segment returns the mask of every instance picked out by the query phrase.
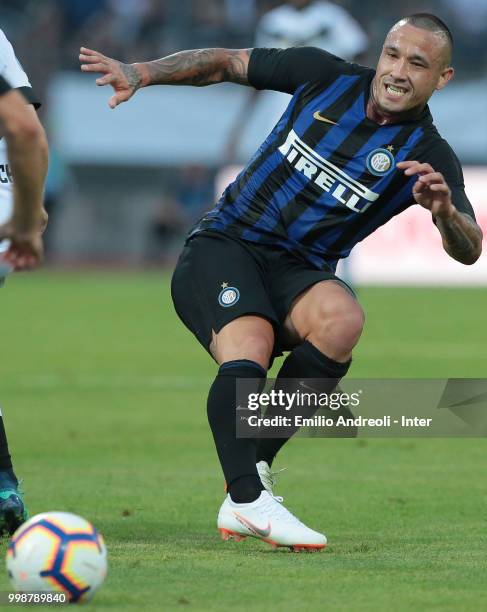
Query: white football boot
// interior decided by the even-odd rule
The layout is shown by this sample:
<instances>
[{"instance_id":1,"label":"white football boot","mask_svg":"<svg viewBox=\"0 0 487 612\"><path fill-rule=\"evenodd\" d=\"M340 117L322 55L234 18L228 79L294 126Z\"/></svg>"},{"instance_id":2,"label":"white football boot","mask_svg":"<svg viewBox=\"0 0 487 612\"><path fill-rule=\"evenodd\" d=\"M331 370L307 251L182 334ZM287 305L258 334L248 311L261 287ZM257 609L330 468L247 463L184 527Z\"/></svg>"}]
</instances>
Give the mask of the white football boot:
<instances>
[{"instance_id":1,"label":"white football boot","mask_svg":"<svg viewBox=\"0 0 487 612\"><path fill-rule=\"evenodd\" d=\"M248 537L254 537L262 540L276 547L288 547L297 552L305 550L313 551L323 549L327 543L326 536L307 527L265 489L258 499L253 502L240 504L234 503L228 494L221 507L218 516L217 523L222 539L227 540L232 539L239 541Z\"/></svg>"}]
</instances>

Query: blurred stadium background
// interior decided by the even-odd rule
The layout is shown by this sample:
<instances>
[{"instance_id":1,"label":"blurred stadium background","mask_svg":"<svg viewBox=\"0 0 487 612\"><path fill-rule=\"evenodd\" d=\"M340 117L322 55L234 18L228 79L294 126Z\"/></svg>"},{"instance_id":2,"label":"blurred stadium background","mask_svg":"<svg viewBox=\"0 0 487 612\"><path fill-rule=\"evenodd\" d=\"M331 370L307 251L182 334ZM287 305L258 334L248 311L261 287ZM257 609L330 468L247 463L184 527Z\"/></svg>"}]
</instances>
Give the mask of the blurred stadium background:
<instances>
[{"instance_id":1,"label":"blurred stadium background","mask_svg":"<svg viewBox=\"0 0 487 612\"><path fill-rule=\"evenodd\" d=\"M95 601L95 610L249 610L324 610L479 610L485 598L485 439L405 440L296 440L287 445L277 467L290 467L277 487L292 509L313 526L323 526L332 544L326 554L307 557L268 553L263 544L247 541L240 547L218 541L214 519L223 494L222 479L206 419L205 398L215 367L175 317L170 302L168 277L189 225L214 202L225 181L265 137L266 111L263 97L247 122L245 111L249 90L231 84L207 88L155 88L138 93L130 104L108 110L109 90L96 88L93 77L79 73L78 51L81 44L128 62L152 59L183 49L210 46L251 47L261 15L281 2L266 0L1 0L1 24L44 103L41 112L51 142L51 164L46 196L51 219L46 235L47 270L11 278L0 292L1 336L5 351L0 367L0 396L17 473L22 479L31 513L62 508L88 517L106 537L111 561L108 583ZM360 289L359 296L369 319L354 358L351 377L485 377L487 256L470 268L454 263L444 253L427 213L415 207L359 246L345 272ZM437 126L457 152L465 168L467 189L482 227L487 233L487 0L347 0L340 3L360 22L370 41L359 61L374 66L386 31L402 15L418 11L433 11L451 25L456 41L456 80L431 102ZM229 152L232 128L243 115L244 136L233 152ZM0 573L0 589L8 590L7 576ZM426 285L390 289L387 284Z\"/></svg>"},{"instance_id":2,"label":"blurred stadium background","mask_svg":"<svg viewBox=\"0 0 487 612\"><path fill-rule=\"evenodd\" d=\"M133 266L172 265L189 226L212 205L225 182L266 137L268 107L261 101L247 118L244 111L248 89L226 84L199 90L188 88L155 88L138 93L134 100L112 112L107 108L108 90L95 87L93 77L79 73L78 51L81 44L128 62L157 58L182 49L210 46L255 47L256 29L263 15L283 2L269 0L10 0L2 2L2 24L44 105L41 111L51 141L51 166L46 194L51 221L46 235L48 262L59 264L127 264ZM487 4L486 0L380 1L343 0L339 3L360 23L369 39L367 49L358 56L361 62L375 67L383 37L392 23L405 14L426 10L438 14L452 27L456 43L455 59L456 79L445 91L434 97L431 106L439 130L452 145L464 165L467 189L482 226L487 229ZM346 271L354 284L378 283L441 284L487 284L487 268L482 261L468 269L444 256L439 237L426 215L415 208L357 248ZM244 120L244 133L230 158L228 144L234 124Z\"/></svg>"}]
</instances>

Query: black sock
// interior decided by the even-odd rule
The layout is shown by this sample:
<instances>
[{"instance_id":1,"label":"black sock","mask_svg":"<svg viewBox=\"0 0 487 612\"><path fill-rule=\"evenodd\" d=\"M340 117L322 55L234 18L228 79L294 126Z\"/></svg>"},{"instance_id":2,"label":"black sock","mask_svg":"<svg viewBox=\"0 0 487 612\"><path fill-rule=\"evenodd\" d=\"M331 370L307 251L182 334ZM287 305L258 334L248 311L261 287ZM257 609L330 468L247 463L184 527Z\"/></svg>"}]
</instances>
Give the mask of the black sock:
<instances>
[{"instance_id":1,"label":"black sock","mask_svg":"<svg viewBox=\"0 0 487 612\"><path fill-rule=\"evenodd\" d=\"M239 360L225 363L220 368L218 374L209 392L207 408L208 419L213 435L220 462L227 484L228 490L233 501L237 503L248 503L258 498L263 488L256 467L256 443L252 438L236 438L236 378L254 378L264 382L267 372L257 363L247 360Z\"/></svg>"},{"instance_id":2,"label":"black sock","mask_svg":"<svg viewBox=\"0 0 487 612\"><path fill-rule=\"evenodd\" d=\"M253 475L247 475L239 477L231 482L228 486L228 491L233 502L238 503L249 503L256 500L260 496L261 492L264 488L258 474ZM254 453L255 451L255 445L254 447Z\"/></svg>"},{"instance_id":3,"label":"black sock","mask_svg":"<svg viewBox=\"0 0 487 612\"><path fill-rule=\"evenodd\" d=\"M8 443L4 426L3 417L0 411L0 471L5 471L12 470L12 466L11 457L9 453Z\"/></svg>"},{"instance_id":4,"label":"black sock","mask_svg":"<svg viewBox=\"0 0 487 612\"><path fill-rule=\"evenodd\" d=\"M331 393L335 388L340 380L347 372L350 366L351 360L345 363L338 362L326 356L310 343L306 341L294 349L286 358L278 374L274 388L289 393L296 392L296 380L286 380L290 379L316 379L310 381L310 386L322 393ZM289 433L289 437L279 438L259 438L257 449L257 461L265 460L270 466L279 450L299 428L285 428ZM289 416L289 412L280 407L273 407L270 413L265 414L271 416L278 415ZM304 417L312 416L319 406L309 406L300 409Z\"/></svg>"}]
</instances>

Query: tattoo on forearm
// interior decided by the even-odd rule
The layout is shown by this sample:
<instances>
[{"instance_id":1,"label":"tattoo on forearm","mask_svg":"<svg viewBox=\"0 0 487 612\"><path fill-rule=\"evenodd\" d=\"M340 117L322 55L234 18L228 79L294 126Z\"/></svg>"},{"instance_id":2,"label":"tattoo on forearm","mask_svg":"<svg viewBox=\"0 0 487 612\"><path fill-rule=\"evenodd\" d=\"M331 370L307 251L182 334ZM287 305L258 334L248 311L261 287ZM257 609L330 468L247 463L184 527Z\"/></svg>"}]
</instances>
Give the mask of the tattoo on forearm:
<instances>
[{"instance_id":1,"label":"tattoo on forearm","mask_svg":"<svg viewBox=\"0 0 487 612\"><path fill-rule=\"evenodd\" d=\"M154 84L186 85L203 86L225 81L230 81L243 84L247 84L247 66L249 54L248 50L202 49L200 50L183 51L161 59L144 64L144 68L147 70L149 83Z\"/></svg>"},{"instance_id":2,"label":"tattoo on forearm","mask_svg":"<svg viewBox=\"0 0 487 612\"><path fill-rule=\"evenodd\" d=\"M437 219L437 225L442 236L445 250L453 257L457 260L463 263L473 263L478 258L481 249L482 235L480 228L469 215L460 213L460 214L450 219L446 220Z\"/></svg>"},{"instance_id":3,"label":"tattoo on forearm","mask_svg":"<svg viewBox=\"0 0 487 612\"><path fill-rule=\"evenodd\" d=\"M141 74L137 70L133 64L127 64L121 63L120 67L130 87L133 88L134 92L141 87L142 81Z\"/></svg>"},{"instance_id":4,"label":"tattoo on forearm","mask_svg":"<svg viewBox=\"0 0 487 612\"><path fill-rule=\"evenodd\" d=\"M250 55L249 50L244 50L240 51L229 51L229 60L227 69L224 72L224 80L227 81L245 85L248 84L248 62Z\"/></svg>"}]
</instances>

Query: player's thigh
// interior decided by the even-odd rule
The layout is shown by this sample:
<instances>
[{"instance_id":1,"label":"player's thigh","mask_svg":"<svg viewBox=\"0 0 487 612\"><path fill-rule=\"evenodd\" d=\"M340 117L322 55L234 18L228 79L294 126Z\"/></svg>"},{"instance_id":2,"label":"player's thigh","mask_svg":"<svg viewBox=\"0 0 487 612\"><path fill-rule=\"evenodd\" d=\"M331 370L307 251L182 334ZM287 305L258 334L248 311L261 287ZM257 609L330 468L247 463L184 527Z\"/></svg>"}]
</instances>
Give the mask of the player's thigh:
<instances>
[{"instance_id":1,"label":"player's thigh","mask_svg":"<svg viewBox=\"0 0 487 612\"><path fill-rule=\"evenodd\" d=\"M285 320L284 327L286 335L294 344L313 337L318 338L322 335L328 337L335 335L353 345L357 342L364 324L364 313L354 294L342 283L337 279L333 279L320 281L308 288L295 298Z\"/></svg>"},{"instance_id":2,"label":"player's thigh","mask_svg":"<svg viewBox=\"0 0 487 612\"><path fill-rule=\"evenodd\" d=\"M271 304L258 258L242 243L222 234L202 233L191 239L184 248L173 276L171 288L174 305L177 313L186 326L220 364L224 360L260 358L255 360L261 362L267 346L273 341L273 328L278 326L277 316Z\"/></svg>"}]
</instances>

